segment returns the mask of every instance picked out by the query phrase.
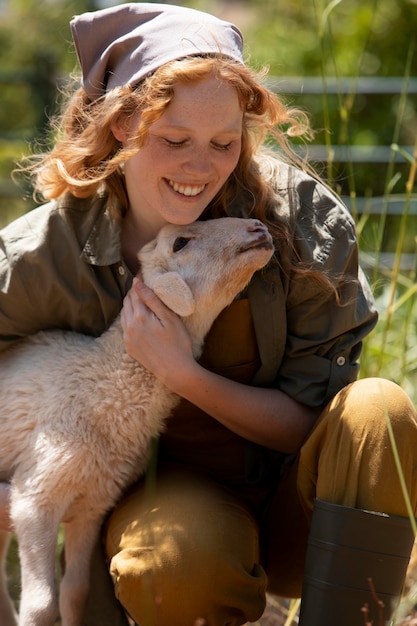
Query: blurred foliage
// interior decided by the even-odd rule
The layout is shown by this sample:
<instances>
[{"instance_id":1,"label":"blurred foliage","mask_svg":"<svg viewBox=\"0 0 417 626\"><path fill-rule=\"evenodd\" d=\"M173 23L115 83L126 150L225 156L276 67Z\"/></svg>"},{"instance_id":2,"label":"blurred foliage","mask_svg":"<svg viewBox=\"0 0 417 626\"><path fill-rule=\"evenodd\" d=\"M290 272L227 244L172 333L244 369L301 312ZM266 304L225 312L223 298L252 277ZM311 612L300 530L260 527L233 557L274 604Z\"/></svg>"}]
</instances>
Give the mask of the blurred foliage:
<instances>
[{"instance_id":1,"label":"blurred foliage","mask_svg":"<svg viewBox=\"0 0 417 626\"><path fill-rule=\"evenodd\" d=\"M417 0L311 0L231 0L222 2L217 0L189 0L179 4L213 12L220 16L234 20L243 31L250 58L256 64L268 64L273 75L284 76L335 75L355 76L360 75L402 76L410 44L416 37L417 15ZM412 75L417 75L417 56L413 62Z\"/></svg>"}]
</instances>

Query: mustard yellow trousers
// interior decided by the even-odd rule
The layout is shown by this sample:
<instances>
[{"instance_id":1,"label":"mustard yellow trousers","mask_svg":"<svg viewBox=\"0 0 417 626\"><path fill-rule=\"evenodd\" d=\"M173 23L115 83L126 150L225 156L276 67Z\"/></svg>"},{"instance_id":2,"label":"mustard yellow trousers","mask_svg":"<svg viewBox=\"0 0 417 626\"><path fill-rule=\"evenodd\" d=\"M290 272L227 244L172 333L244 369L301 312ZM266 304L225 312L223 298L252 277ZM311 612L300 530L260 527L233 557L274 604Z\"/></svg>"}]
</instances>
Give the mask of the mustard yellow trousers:
<instances>
[{"instance_id":1,"label":"mustard yellow trousers","mask_svg":"<svg viewBox=\"0 0 417 626\"><path fill-rule=\"evenodd\" d=\"M343 389L325 409L297 458L280 481L267 509L256 519L239 496L220 484L186 469L167 467L159 472L154 485L144 480L120 503L109 519L105 534L105 545L117 598L136 623L142 626L234 626L258 620L264 611L266 590L284 597L300 596L308 534L314 498L337 504L407 517L406 502L394 456L387 418L392 428L408 495L413 511L417 506L417 427L415 410L407 396L396 384L377 378L358 381Z\"/></svg>"}]
</instances>

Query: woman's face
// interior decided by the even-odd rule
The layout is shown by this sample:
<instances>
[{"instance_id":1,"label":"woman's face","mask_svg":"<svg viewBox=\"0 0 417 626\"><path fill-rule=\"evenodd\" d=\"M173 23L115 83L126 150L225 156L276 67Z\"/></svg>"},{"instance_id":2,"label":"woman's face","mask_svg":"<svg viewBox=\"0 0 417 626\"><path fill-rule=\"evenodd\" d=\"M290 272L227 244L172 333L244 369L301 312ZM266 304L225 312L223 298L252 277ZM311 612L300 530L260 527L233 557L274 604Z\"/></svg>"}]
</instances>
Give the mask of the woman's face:
<instances>
[{"instance_id":1,"label":"woman's face","mask_svg":"<svg viewBox=\"0 0 417 626\"><path fill-rule=\"evenodd\" d=\"M174 97L161 117L150 127L146 144L125 165L126 184L132 216L139 228L142 223L152 227L157 232L164 223L187 224L196 220L223 185L236 166L240 155L243 115L235 87L211 77L194 84L181 84L175 87Z\"/></svg>"}]
</instances>

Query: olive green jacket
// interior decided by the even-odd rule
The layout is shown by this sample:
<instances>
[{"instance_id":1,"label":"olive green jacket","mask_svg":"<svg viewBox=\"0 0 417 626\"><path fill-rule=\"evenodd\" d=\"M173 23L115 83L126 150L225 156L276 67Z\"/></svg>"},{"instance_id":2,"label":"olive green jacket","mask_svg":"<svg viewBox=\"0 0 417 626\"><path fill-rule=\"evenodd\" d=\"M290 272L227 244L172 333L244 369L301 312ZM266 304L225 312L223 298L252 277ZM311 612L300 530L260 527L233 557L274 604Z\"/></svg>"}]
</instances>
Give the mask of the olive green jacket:
<instances>
[{"instance_id":1,"label":"olive green jacket","mask_svg":"<svg viewBox=\"0 0 417 626\"><path fill-rule=\"evenodd\" d=\"M320 406L357 377L361 342L377 322L371 292L358 266L358 251L353 221L347 209L323 186L311 177L274 159L264 159L261 166L275 188L277 219L289 220L295 248L301 259L313 267L337 277L346 277L339 304L314 281L283 276L277 264L271 264L266 271L256 273L248 290L262 365L253 382L261 386L276 386L294 398L311 406ZM120 223L109 211L105 194L82 200L69 196L36 208L0 231L0 351L20 338L42 329L61 328L97 335L103 332L118 314L133 277L122 260L120 240ZM245 210L236 204L232 214L245 216Z\"/></svg>"}]
</instances>

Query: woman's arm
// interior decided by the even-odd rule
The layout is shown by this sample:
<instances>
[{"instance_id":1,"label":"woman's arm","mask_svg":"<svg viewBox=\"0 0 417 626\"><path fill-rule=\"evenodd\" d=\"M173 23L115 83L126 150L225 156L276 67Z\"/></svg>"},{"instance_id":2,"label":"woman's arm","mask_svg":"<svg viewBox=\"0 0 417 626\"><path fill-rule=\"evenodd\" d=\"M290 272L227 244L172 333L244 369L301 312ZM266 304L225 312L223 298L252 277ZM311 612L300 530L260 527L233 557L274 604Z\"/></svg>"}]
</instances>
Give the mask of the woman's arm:
<instances>
[{"instance_id":1,"label":"woman's arm","mask_svg":"<svg viewBox=\"0 0 417 626\"><path fill-rule=\"evenodd\" d=\"M197 363L192 354L190 338L181 320L160 301L153 291L138 281L125 299L122 314L122 322L127 352L149 370L170 389L197 406L237 434L254 442L285 453L297 452L311 429L320 410L308 407L297 402L278 390L253 387L232 381L207 370Z\"/></svg>"}]
</instances>

